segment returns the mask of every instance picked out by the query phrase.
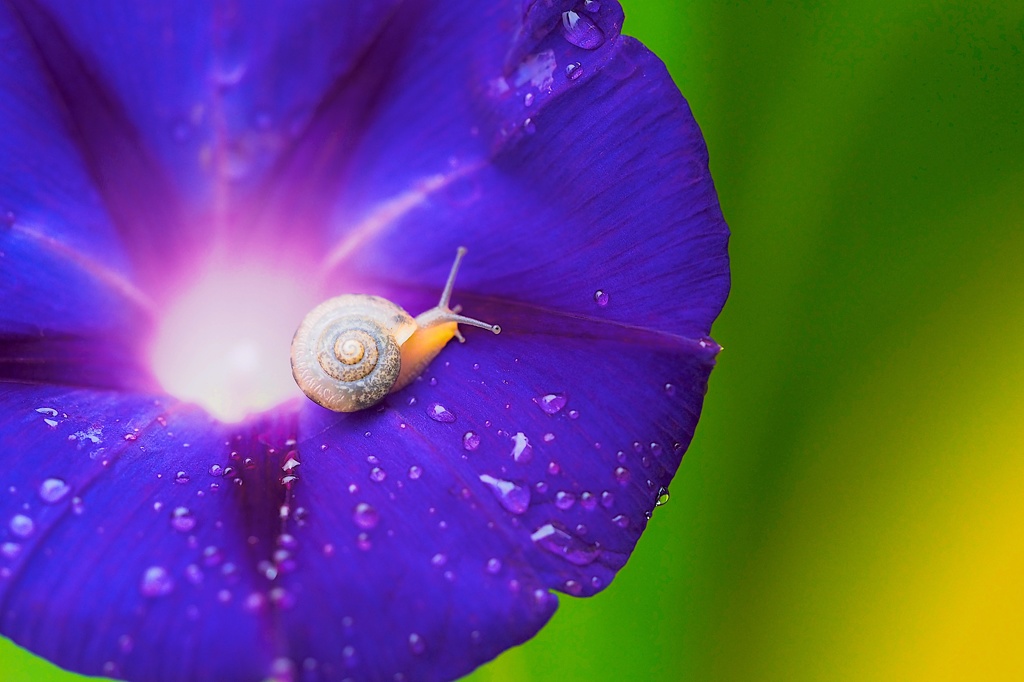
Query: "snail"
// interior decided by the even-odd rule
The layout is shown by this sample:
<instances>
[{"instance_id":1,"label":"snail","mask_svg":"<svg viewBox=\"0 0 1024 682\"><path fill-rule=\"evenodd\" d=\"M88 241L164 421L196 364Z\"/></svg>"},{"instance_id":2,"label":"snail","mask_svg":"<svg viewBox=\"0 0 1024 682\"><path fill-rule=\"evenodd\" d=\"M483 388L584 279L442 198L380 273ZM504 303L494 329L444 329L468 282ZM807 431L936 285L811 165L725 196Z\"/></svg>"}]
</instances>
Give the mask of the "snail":
<instances>
[{"instance_id":1,"label":"snail","mask_svg":"<svg viewBox=\"0 0 1024 682\"><path fill-rule=\"evenodd\" d=\"M438 305L422 313L414 318L398 305L381 297L369 295L343 295L327 300L308 313L296 332L291 345L292 374L299 388L312 400L323 407L340 412L353 412L373 406L389 394L400 390L417 378L453 336L464 342L457 325L464 324L500 333L500 327L458 314L461 307L450 308L449 304L457 272L466 249L459 247Z\"/></svg>"}]
</instances>

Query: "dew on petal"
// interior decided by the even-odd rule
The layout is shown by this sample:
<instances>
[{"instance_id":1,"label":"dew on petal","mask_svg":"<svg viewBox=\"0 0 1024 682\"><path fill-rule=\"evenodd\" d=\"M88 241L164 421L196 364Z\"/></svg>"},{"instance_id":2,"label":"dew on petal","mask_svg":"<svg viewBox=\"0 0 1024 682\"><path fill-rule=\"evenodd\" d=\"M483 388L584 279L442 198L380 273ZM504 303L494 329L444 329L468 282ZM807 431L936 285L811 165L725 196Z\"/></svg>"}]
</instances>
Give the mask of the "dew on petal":
<instances>
[{"instance_id":1,"label":"dew on petal","mask_svg":"<svg viewBox=\"0 0 1024 682\"><path fill-rule=\"evenodd\" d=\"M43 503L54 504L59 502L65 498L70 492L71 488L64 480L57 478L47 478L39 485L38 494Z\"/></svg>"},{"instance_id":2,"label":"dew on petal","mask_svg":"<svg viewBox=\"0 0 1024 682\"><path fill-rule=\"evenodd\" d=\"M14 542L4 542L0 547L0 556L4 557L4 558L13 560L21 553L21 545Z\"/></svg>"},{"instance_id":3,"label":"dew on petal","mask_svg":"<svg viewBox=\"0 0 1024 682\"><path fill-rule=\"evenodd\" d=\"M492 574L496 574L500 571L502 567L502 563L498 558L492 558L487 561L486 565L486 569L488 573Z\"/></svg>"},{"instance_id":4,"label":"dew on petal","mask_svg":"<svg viewBox=\"0 0 1024 682\"><path fill-rule=\"evenodd\" d=\"M583 492L579 498L580 503L583 508L587 510L591 510L595 508L597 502L596 498L592 493L588 492Z\"/></svg>"},{"instance_id":5,"label":"dew on petal","mask_svg":"<svg viewBox=\"0 0 1024 682\"><path fill-rule=\"evenodd\" d=\"M472 431L467 431L463 436L463 448L468 451L474 451L480 446L481 439L479 435Z\"/></svg>"},{"instance_id":6,"label":"dew on petal","mask_svg":"<svg viewBox=\"0 0 1024 682\"><path fill-rule=\"evenodd\" d=\"M425 644L421 636L416 633L409 634L409 647L411 652L415 655L422 654L425 650Z\"/></svg>"},{"instance_id":7,"label":"dew on petal","mask_svg":"<svg viewBox=\"0 0 1024 682\"><path fill-rule=\"evenodd\" d=\"M418 480L422 475L423 471L421 467L417 465L412 465L409 469L408 474L409 480Z\"/></svg>"},{"instance_id":8,"label":"dew on petal","mask_svg":"<svg viewBox=\"0 0 1024 682\"><path fill-rule=\"evenodd\" d=\"M532 446L523 432L517 432L513 437L513 444L512 457L518 463L529 463L532 459Z\"/></svg>"},{"instance_id":9,"label":"dew on petal","mask_svg":"<svg viewBox=\"0 0 1024 682\"><path fill-rule=\"evenodd\" d=\"M358 503L353 512L353 520L361 529L368 530L375 528L379 522L379 514L376 509L367 503Z\"/></svg>"},{"instance_id":10,"label":"dew on petal","mask_svg":"<svg viewBox=\"0 0 1024 682\"><path fill-rule=\"evenodd\" d=\"M428 407L427 412L428 416L435 421L442 423L451 423L456 421L456 416L445 407L438 403L433 403Z\"/></svg>"},{"instance_id":11,"label":"dew on petal","mask_svg":"<svg viewBox=\"0 0 1024 682\"><path fill-rule=\"evenodd\" d=\"M584 10L591 13L595 13L599 11L601 7L601 3L597 0L584 0L583 7Z\"/></svg>"},{"instance_id":12,"label":"dew on petal","mask_svg":"<svg viewBox=\"0 0 1024 682\"><path fill-rule=\"evenodd\" d=\"M142 595L146 597L153 598L167 595L173 591L174 587L174 582L167 570L161 566L153 566L146 569L141 579L139 588Z\"/></svg>"},{"instance_id":13,"label":"dew on petal","mask_svg":"<svg viewBox=\"0 0 1024 682\"><path fill-rule=\"evenodd\" d=\"M588 50L592 50L601 46L605 41L605 35L597 25L587 16L581 15L574 11L567 11L562 13L562 33L566 40L573 45Z\"/></svg>"},{"instance_id":14,"label":"dew on petal","mask_svg":"<svg viewBox=\"0 0 1024 682\"><path fill-rule=\"evenodd\" d=\"M607 491L602 491L600 498L600 502L603 507L607 509L613 506L614 502L614 496L611 492Z\"/></svg>"},{"instance_id":15,"label":"dew on petal","mask_svg":"<svg viewBox=\"0 0 1024 682\"><path fill-rule=\"evenodd\" d=\"M663 486L659 488L658 494L656 500L656 506L660 507L668 503L670 498L670 494L668 488Z\"/></svg>"},{"instance_id":16,"label":"dew on petal","mask_svg":"<svg viewBox=\"0 0 1024 682\"><path fill-rule=\"evenodd\" d=\"M189 482L190 478L186 471L178 471L175 476L174 482L180 484L185 484Z\"/></svg>"},{"instance_id":17,"label":"dew on petal","mask_svg":"<svg viewBox=\"0 0 1024 682\"><path fill-rule=\"evenodd\" d=\"M526 512L530 502L530 493L529 488L506 480L500 479L484 474L478 478L490 488L503 508L512 513L518 515Z\"/></svg>"},{"instance_id":18,"label":"dew on petal","mask_svg":"<svg viewBox=\"0 0 1024 682\"><path fill-rule=\"evenodd\" d=\"M565 69L566 77L571 81L575 81L583 75L584 69L580 62L574 62L567 65Z\"/></svg>"},{"instance_id":19,"label":"dew on petal","mask_svg":"<svg viewBox=\"0 0 1024 682\"><path fill-rule=\"evenodd\" d=\"M533 398L533 402L537 404L545 413L552 415L556 414L564 408L567 402L566 394L558 393L551 393L543 396Z\"/></svg>"},{"instance_id":20,"label":"dew on petal","mask_svg":"<svg viewBox=\"0 0 1024 682\"><path fill-rule=\"evenodd\" d=\"M17 514L10 519L9 523L9 527L12 533L16 536L22 538L30 537L35 532L35 523L31 518L23 514Z\"/></svg>"},{"instance_id":21,"label":"dew on petal","mask_svg":"<svg viewBox=\"0 0 1024 682\"><path fill-rule=\"evenodd\" d=\"M547 551L560 557L575 565L583 566L592 563L600 554L600 549L595 545L590 544L550 522L540 527L531 535L531 539L539 546Z\"/></svg>"},{"instance_id":22,"label":"dew on petal","mask_svg":"<svg viewBox=\"0 0 1024 682\"><path fill-rule=\"evenodd\" d=\"M559 509L564 511L573 507L576 501L576 497L573 493L565 491L558 491L555 496L555 506Z\"/></svg>"},{"instance_id":23,"label":"dew on petal","mask_svg":"<svg viewBox=\"0 0 1024 682\"><path fill-rule=\"evenodd\" d=\"M173 509L171 520L171 526L177 531L187 533L194 529L197 523L195 515L186 507L181 506Z\"/></svg>"},{"instance_id":24,"label":"dew on petal","mask_svg":"<svg viewBox=\"0 0 1024 682\"><path fill-rule=\"evenodd\" d=\"M619 484L624 485L628 484L631 479L630 471L626 468L620 466L615 469L613 473L616 480Z\"/></svg>"},{"instance_id":25,"label":"dew on petal","mask_svg":"<svg viewBox=\"0 0 1024 682\"><path fill-rule=\"evenodd\" d=\"M625 529L630 526L630 521L628 517L622 514L614 516L612 520L618 527Z\"/></svg>"},{"instance_id":26,"label":"dew on petal","mask_svg":"<svg viewBox=\"0 0 1024 682\"><path fill-rule=\"evenodd\" d=\"M602 290L597 290L594 294L594 300L596 304L600 307L606 307L609 302L609 297L608 293Z\"/></svg>"},{"instance_id":27,"label":"dew on petal","mask_svg":"<svg viewBox=\"0 0 1024 682\"><path fill-rule=\"evenodd\" d=\"M383 482L386 478L386 474L385 470L380 467L374 467L371 471L369 476L372 481L377 482Z\"/></svg>"}]
</instances>

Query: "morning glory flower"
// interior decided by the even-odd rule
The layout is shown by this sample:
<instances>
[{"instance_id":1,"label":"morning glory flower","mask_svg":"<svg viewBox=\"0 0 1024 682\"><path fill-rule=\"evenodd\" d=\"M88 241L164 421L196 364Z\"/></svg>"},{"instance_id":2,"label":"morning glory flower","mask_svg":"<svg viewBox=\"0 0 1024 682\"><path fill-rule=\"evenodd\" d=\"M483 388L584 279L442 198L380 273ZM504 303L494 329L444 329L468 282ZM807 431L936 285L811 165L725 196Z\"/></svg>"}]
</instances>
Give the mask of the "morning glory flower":
<instances>
[{"instance_id":1,"label":"morning glory flower","mask_svg":"<svg viewBox=\"0 0 1024 682\"><path fill-rule=\"evenodd\" d=\"M702 135L662 64L637 41L619 35L624 14L615 2L251 2L245 3L9 0L0 9L0 310L0 633L69 670L133 680L439 680L455 678L537 633L557 608L557 593L589 597L606 587L628 558L691 440L719 346L707 336L728 292L727 232L710 176ZM311 307L342 292L383 295L414 314L435 306L459 246L469 247L451 300L474 317L502 325L501 336L465 327L466 344L450 343L415 382L366 411L338 415L299 394L288 372L289 337Z\"/></svg>"}]
</instances>

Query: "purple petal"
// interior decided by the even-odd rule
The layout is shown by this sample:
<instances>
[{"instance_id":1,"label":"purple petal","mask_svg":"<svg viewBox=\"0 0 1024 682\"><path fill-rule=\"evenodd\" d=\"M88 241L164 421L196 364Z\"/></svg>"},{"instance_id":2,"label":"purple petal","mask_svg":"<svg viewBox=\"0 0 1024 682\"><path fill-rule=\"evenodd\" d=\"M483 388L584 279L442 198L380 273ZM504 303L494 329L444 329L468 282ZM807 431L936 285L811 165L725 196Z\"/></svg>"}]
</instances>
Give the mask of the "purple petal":
<instances>
[{"instance_id":1,"label":"purple petal","mask_svg":"<svg viewBox=\"0 0 1024 682\"><path fill-rule=\"evenodd\" d=\"M19 103L0 112L15 134L0 140L14 151L0 194L16 215L1 225L0 295L15 302L0 317L0 438L9 489L0 493L0 630L71 670L139 679L451 679L533 635L557 606L549 589L585 596L603 589L622 567L679 464L696 424L718 346L706 336L728 293L727 232L711 181L701 134L662 65L641 44L618 36L623 14L615 2L574 20L571 3L406 3L398 12L303 4L282 21L268 4L243 17L192 7L182 11L18 2L0 8L0 30L13 36L2 87ZM240 238L266 252L289 242L322 254L322 271L304 273L313 289L386 293L415 313L434 305L457 245L472 247L454 294L469 314L503 325L499 338L468 330L469 343L446 348L418 381L371 411L339 416L302 400L232 428L167 397L138 392L151 384L136 359L162 284L198 244ZM167 269L145 267L164 255Z\"/></svg>"}]
</instances>

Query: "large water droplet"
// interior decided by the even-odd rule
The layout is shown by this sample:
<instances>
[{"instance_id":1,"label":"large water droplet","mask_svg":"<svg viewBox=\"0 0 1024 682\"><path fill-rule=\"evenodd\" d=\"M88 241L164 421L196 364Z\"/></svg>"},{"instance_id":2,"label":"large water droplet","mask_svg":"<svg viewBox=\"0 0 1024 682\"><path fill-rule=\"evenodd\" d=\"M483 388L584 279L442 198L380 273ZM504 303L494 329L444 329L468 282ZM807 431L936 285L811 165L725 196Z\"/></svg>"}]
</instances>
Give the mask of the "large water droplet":
<instances>
[{"instance_id":1,"label":"large water droplet","mask_svg":"<svg viewBox=\"0 0 1024 682\"><path fill-rule=\"evenodd\" d=\"M433 403L428 407L427 412L428 416L435 421L442 423L451 423L457 420L456 419L455 415L442 405L438 403Z\"/></svg>"},{"instance_id":2,"label":"large water droplet","mask_svg":"<svg viewBox=\"0 0 1024 682\"><path fill-rule=\"evenodd\" d=\"M474 451L479 447L481 440L479 435L472 431L467 431L463 436L463 446L466 451Z\"/></svg>"},{"instance_id":3,"label":"large water droplet","mask_svg":"<svg viewBox=\"0 0 1024 682\"><path fill-rule=\"evenodd\" d=\"M358 503L353 512L353 521L361 528L368 530L375 528L379 521L379 514L376 509L367 503Z\"/></svg>"},{"instance_id":4,"label":"large water droplet","mask_svg":"<svg viewBox=\"0 0 1024 682\"><path fill-rule=\"evenodd\" d=\"M174 588L174 582L167 570L160 566L153 566L146 569L140 582L140 591L143 596L153 598L168 595Z\"/></svg>"},{"instance_id":5,"label":"large water droplet","mask_svg":"<svg viewBox=\"0 0 1024 682\"><path fill-rule=\"evenodd\" d=\"M34 521L29 517L23 514L17 514L10 519L9 524L9 528L14 535L21 538L26 538L30 536L34 533L35 527Z\"/></svg>"},{"instance_id":6,"label":"large water droplet","mask_svg":"<svg viewBox=\"0 0 1024 682\"><path fill-rule=\"evenodd\" d=\"M532 448L527 437L521 432L517 432L513 437L513 444L512 457L518 463L527 463L531 461L533 453Z\"/></svg>"},{"instance_id":7,"label":"large water droplet","mask_svg":"<svg viewBox=\"0 0 1024 682\"><path fill-rule=\"evenodd\" d=\"M598 558L601 550L595 545L589 544L554 524L550 523L540 527L531 535L531 539L539 546L551 553L579 566L588 565Z\"/></svg>"},{"instance_id":8,"label":"large water droplet","mask_svg":"<svg viewBox=\"0 0 1024 682\"><path fill-rule=\"evenodd\" d=\"M478 478L490 488L501 505L508 511L518 515L526 512L530 502L530 492L528 488L510 481L500 479L484 474Z\"/></svg>"},{"instance_id":9,"label":"large water droplet","mask_svg":"<svg viewBox=\"0 0 1024 682\"><path fill-rule=\"evenodd\" d=\"M592 19L585 15L581 15L574 11L567 11L562 13L562 33L566 40L572 44L583 49L592 50L601 46L605 41L605 35Z\"/></svg>"},{"instance_id":10,"label":"large water droplet","mask_svg":"<svg viewBox=\"0 0 1024 682\"><path fill-rule=\"evenodd\" d=\"M61 479L57 478L46 478L40 485L38 492L40 499L47 504L54 504L62 500L70 493L71 489L69 485Z\"/></svg>"},{"instance_id":11,"label":"large water droplet","mask_svg":"<svg viewBox=\"0 0 1024 682\"><path fill-rule=\"evenodd\" d=\"M187 507L179 506L173 510L171 518L171 527L178 531L185 533L189 532L195 528L197 520L194 514Z\"/></svg>"},{"instance_id":12,"label":"large water droplet","mask_svg":"<svg viewBox=\"0 0 1024 682\"><path fill-rule=\"evenodd\" d=\"M567 400L566 396L561 393L553 393L538 397L533 398L533 401L546 413L551 415L556 414L565 407Z\"/></svg>"}]
</instances>

